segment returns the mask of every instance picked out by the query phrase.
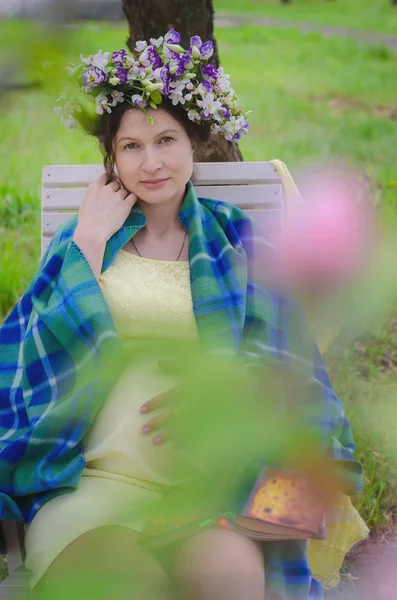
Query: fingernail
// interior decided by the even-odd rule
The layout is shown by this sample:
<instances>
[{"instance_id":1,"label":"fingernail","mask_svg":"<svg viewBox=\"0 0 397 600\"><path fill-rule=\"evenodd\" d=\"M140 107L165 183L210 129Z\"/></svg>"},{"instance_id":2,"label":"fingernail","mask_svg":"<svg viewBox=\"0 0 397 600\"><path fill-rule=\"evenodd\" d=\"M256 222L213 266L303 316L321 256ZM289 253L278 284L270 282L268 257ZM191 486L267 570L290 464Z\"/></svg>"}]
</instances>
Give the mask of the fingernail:
<instances>
[{"instance_id":1,"label":"fingernail","mask_svg":"<svg viewBox=\"0 0 397 600\"><path fill-rule=\"evenodd\" d=\"M158 436L154 438L153 443L157 445L162 443L163 442L163 438Z\"/></svg>"},{"instance_id":2,"label":"fingernail","mask_svg":"<svg viewBox=\"0 0 397 600\"><path fill-rule=\"evenodd\" d=\"M152 430L150 426L145 426L144 428L143 426L142 432L145 434L147 434L151 432Z\"/></svg>"},{"instance_id":3,"label":"fingernail","mask_svg":"<svg viewBox=\"0 0 397 600\"><path fill-rule=\"evenodd\" d=\"M142 412L143 414L148 412L148 407L146 405L142 405L144 406L141 406L140 410L141 414Z\"/></svg>"}]
</instances>

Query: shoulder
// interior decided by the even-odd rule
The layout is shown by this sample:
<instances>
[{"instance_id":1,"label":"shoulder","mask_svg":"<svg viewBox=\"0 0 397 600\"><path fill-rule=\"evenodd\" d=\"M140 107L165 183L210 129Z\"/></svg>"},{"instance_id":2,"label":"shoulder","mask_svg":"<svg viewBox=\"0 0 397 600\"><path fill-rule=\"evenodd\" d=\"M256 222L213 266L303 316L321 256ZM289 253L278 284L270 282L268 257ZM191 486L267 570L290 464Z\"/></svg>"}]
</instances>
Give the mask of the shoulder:
<instances>
[{"instance_id":1,"label":"shoulder","mask_svg":"<svg viewBox=\"0 0 397 600\"><path fill-rule=\"evenodd\" d=\"M234 204L209 198L198 198L199 202L205 211L211 213L217 221L218 220L221 224L225 224L231 223L237 226L240 224L245 224L251 223L251 218L245 211Z\"/></svg>"}]
</instances>

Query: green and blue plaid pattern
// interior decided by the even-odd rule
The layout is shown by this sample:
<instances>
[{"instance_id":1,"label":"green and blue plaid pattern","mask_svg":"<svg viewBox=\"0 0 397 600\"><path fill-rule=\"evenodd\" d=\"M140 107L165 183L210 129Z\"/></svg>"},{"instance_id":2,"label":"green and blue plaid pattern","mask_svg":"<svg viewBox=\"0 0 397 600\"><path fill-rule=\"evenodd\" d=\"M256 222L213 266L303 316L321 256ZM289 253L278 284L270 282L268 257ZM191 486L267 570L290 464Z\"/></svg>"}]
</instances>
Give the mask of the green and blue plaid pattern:
<instances>
[{"instance_id":1,"label":"green and blue plaid pattern","mask_svg":"<svg viewBox=\"0 0 397 600\"><path fill-rule=\"evenodd\" d=\"M0 329L0 518L30 523L40 507L52 497L75 490L85 466L82 441L110 390L110 383L103 374L103 362L113 356L116 364L121 342L100 287L86 259L72 238L77 222L76 214L58 229L28 287ZM258 234L247 214L233 205L209 199L197 199L193 185L190 181L180 213L180 220L189 233L189 255L193 307L201 343L243 356L248 365L281 364L307 377L307 390L313 410L310 414L311 424L320 434L324 447L337 464L348 465L353 488L360 489L361 468L353 455L355 448L349 423L343 412L341 401L334 394L328 376L305 318L295 301L261 284L261 263L255 260L255 249L261 247L264 252L273 250L266 238ZM267 599L322 599L322 587L311 576L304 542L280 542L266 544ZM119 250L146 223L143 213L135 207L120 230L107 242L102 270L106 270L114 260Z\"/></svg>"}]
</instances>

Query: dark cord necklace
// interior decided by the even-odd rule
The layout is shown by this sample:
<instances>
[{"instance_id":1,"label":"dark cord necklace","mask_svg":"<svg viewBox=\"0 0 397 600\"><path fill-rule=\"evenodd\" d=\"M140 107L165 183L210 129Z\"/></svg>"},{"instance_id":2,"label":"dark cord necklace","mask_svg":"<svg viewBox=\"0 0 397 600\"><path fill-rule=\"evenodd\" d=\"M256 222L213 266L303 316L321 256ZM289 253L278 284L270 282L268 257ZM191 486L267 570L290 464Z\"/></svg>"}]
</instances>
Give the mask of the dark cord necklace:
<instances>
[{"instance_id":1,"label":"dark cord necklace","mask_svg":"<svg viewBox=\"0 0 397 600\"><path fill-rule=\"evenodd\" d=\"M183 241L182 246L178 255L176 259L176 261L178 261L183 251L187 236L187 232L185 230L185 233ZM131 241L134 247L134 248L140 257L142 257L132 237L131 240Z\"/></svg>"}]
</instances>

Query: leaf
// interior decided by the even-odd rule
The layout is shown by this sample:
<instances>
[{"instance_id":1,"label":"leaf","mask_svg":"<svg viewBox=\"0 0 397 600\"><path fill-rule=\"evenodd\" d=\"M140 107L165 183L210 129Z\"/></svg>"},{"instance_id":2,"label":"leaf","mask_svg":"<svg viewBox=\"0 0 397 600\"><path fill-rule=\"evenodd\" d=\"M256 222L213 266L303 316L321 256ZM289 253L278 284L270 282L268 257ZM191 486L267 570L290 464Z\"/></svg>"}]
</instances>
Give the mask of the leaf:
<instances>
[{"instance_id":1,"label":"leaf","mask_svg":"<svg viewBox=\"0 0 397 600\"><path fill-rule=\"evenodd\" d=\"M160 91L161 90L154 90L156 91L152 92L150 97L152 102L157 105L160 105L162 102L162 95Z\"/></svg>"}]
</instances>

